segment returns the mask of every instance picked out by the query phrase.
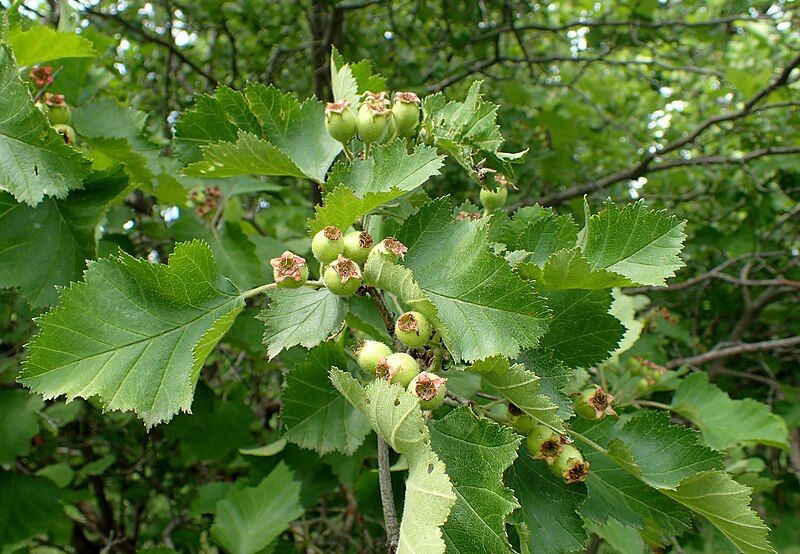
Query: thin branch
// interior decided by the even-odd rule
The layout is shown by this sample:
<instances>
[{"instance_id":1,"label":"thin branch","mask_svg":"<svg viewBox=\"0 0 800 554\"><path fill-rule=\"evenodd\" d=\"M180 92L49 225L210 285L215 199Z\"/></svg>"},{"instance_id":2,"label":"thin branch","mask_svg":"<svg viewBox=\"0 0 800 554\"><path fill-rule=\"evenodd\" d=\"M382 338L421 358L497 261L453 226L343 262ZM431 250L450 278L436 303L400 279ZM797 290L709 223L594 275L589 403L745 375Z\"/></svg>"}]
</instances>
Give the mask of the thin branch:
<instances>
[{"instance_id":1,"label":"thin branch","mask_svg":"<svg viewBox=\"0 0 800 554\"><path fill-rule=\"evenodd\" d=\"M767 350L772 350L800 345L800 336L763 341L751 343L742 343L737 345L715 349L699 355L682 358L677 358L669 361L666 365L667 368L675 368L684 365L691 365L698 366L709 362L742 354Z\"/></svg>"},{"instance_id":2,"label":"thin branch","mask_svg":"<svg viewBox=\"0 0 800 554\"><path fill-rule=\"evenodd\" d=\"M399 528L390 473L389 450L387 444L378 433L377 438L377 452L379 471L379 481L381 498L387 537L387 549L390 554L395 554L399 541Z\"/></svg>"}]
</instances>

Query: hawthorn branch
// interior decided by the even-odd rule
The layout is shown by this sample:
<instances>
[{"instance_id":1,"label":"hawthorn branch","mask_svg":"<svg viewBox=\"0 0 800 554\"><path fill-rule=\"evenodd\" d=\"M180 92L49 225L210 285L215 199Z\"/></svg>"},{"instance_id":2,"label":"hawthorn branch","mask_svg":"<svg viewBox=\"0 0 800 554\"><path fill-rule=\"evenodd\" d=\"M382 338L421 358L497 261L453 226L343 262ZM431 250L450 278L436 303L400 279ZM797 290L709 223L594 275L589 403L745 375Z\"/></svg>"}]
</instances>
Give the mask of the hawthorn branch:
<instances>
[{"instance_id":1,"label":"hawthorn branch","mask_svg":"<svg viewBox=\"0 0 800 554\"><path fill-rule=\"evenodd\" d=\"M796 54L771 82L745 101L741 109L713 116L701 122L688 134L646 154L633 166L610 174L596 181L572 187L540 198L535 202L547 206L556 205L570 199L602 190L620 182L633 180L655 171L661 171L678 167L697 165L718 165L734 163L745 163L750 160L765 156L796 153L800 151L799 147L772 147L753 151L739 158L723 158L712 156L690 160L678 159L656 165L653 164L658 158L692 144L708 130L723 123L742 119L757 111L757 104L776 90L788 84L792 71L800 65L800 54Z\"/></svg>"},{"instance_id":2,"label":"hawthorn branch","mask_svg":"<svg viewBox=\"0 0 800 554\"><path fill-rule=\"evenodd\" d=\"M399 541L399 528L394 501L394 495L391 480L389 456L389 449L387 444L378 433L377 438L377 452L379 472L379 481L382 505L387 536L387 549L390 554L396 552Z\"/></svg>"},{"instance_id":3,"label":"hawthorn branch","mask_svg":"<svg viewBox=\"0 0 800 554\"><path fill-rule=\"evenodd\" d=\"M720 359L737 356L741 354L749 353L767 350L773 350L800 345L800 336L788 337L788 338L769 340L751 343L743 343L736 345L715 349L699 355L682 358L677 358L667 362L666 367L671 369L685 365L692 365L697 366Z\"/></svg>"}]
</instances>

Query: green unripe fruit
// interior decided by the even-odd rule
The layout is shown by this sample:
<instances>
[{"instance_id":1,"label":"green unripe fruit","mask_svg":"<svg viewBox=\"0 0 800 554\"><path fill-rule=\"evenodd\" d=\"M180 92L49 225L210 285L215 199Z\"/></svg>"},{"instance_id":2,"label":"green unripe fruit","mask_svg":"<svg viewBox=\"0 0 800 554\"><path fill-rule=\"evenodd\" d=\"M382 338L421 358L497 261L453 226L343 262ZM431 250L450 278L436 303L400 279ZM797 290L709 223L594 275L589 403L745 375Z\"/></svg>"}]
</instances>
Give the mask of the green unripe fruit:
<instances>
[{"instance_id":1,"label":"green unripe fruit","mask_svg":"<svg viewBox=\"0 0 800 554\"><path fill-rule=\"evenodd\" d=\"M356 231L346 234L343 239L344 243L344 256L351 259L357 263L362 264L366 261L373 245L373 240L370 234L365 231Z\"/></svg>"},{"instance_id":2,"label":"green unripe fruit","mask_svg":"<svg viewBox=\"0 0 800 554\"><path fill-rule=\"evenodd\" d=\"M357 120L357 133L360 140L366 144L374 143L383 137L387 129L391 112L384 106L381 103L367 99L362 103L359 109Z\"/></svg>"},{"instance_id":3,"label":"green unripe fruit","mask_svg":"<svg viewBox=\"0 0 800 554\"><path fill-rule=\"evenodd\" d=\"M393 237L387 237L375 246L372 251L373 255L384 257L392 262L396 262L403 257L407 251L407 247Z\"/></svg>"},{"instance_id":4,"label":"green unripe fruit","mask_svg":"<svg viewBox=\"0 0 800 554\"><path fill-rule=\"evenodd\" d=\"M503 207L507 200L508 192L506 188L501 186L494 190L486 189L481 189L480 194L480 201L484 208L489 212L495 211Z\"/></svg>"},{"instance_id":5,"label":"green unripe fruit","mask_svg":"<svg viewBox=\"0 0 800 554\"><path fill-rule=\"evenodd\" d=\"M585 389L580 395L574 404L574 410L580 416L586 419L601 419L607 415L617 415L612 406L614 397L595 384L595 388Z\"/></svg>"},{"instance_id":6,"label":"green unripe fruit","mask_svg":"<svg viewBox=\"0 0 800 554\"><path fill-rule=\"evenodd\" d=\"M344 243L341 232L336 226L328 226L314 235L311 246L312 252L316 259L322 263L327 264L337 259L344 251Z\"/></svg>"},{"instance_id":7,"label":"green unripe fruit","mask_svg":"<svg viewBox=\"0 0 800 554\"><path fill-rule=\"evenodd\" d=\"M376 367L376 377L380 379L384 379L392 383L397 383L404 387L408 387L409 383L419 374L420 370L418 362L411 356L405 353L393 353L380 360Z\"/></svg>"},{"instance_id":8,"label":"green unripe fruit","mask_svg":"<svg viewBox=\"0 0 800 554\"><path fill-rule=\"evenodd\" d=\"M543 425L534 423L526 439L527 447L534 458L543 459L551 464L561 453L564 447L562 437L551 429Z\"/></svg>"},{"instance_id":9,"label":"green unripe fruit","mask_svg":"<svg viewBox=\"0 0 800 554\"><path fill-rule=\"evenodd\" d=\"M273 269L273 274L274 280L278 287L285 288L298 288L304 285L307 281L309 273L307 264L304 258L295 255L289 251L285 251L280 257L273 258L269 261Z\"/></svg>"},{"instance_id":10,"label":"green unripe fruit","mask_svg":"<svg viewBox=\"0 0 800 554\"><path fill-rule=\"evenodd\" d=\"M562 451L549 467L554 475L562 477L569 483L575 483L584 481L588 475L589 467L589 463L584 461L582 454L573 446L568 444L563 447Z\"/></svg>"},{"instance_id":11,"label":"green unripe fruit","mask_svg":"<svg viewBox=\"0 0 800 554\"><path fill-rule=\"evenodd\" d=\"M326 109L326 128L331 137L344 144L349 143L356 134L357 126L357 118L350 106L350 102L344 101L328 103Z\"/></svg>"},{"instance_id":12,"label":"green unripe fruit","mask_svg":"<svg viewBox=\"0 0 800 554\"><path fill-rule=\"evenodd\" d=\"M325 285L331 293L341 296L349 296L356 292L362 283L362 274L357 264L348 258L339 255L336 261L332 262L323 272L323 281Z\"/></svg>"},{"instance_id":13,"label":"green unripe fruit","mask_svg":"<svg viewBox=\"0 0 800 554\"><path fill-rule=\"evenodd\" d=\"M430 324L425 316L419 312L409 311L401 315L398 319L395 325L395 336L406 345L412 348L422 347L429 342L432 329Z\"/></svg>"},{"instance_id":14,"label":"green unripe fruit","mask_svg":"<svg viewBox=\"0 0 800 554\"><path fill-rule=\"evenodd\" d=\"M69 125L72 121L72 114L70 108L65 105L61 105L57 106L52 106L48 108L47 115L49 120L53 125L60 124Z\"/></svg>"},{"instance_id":15,"label":"green unripe fruit","mask_svg":"<svg viewBox=\"0 0 800 554\"><path fill-rule=\"evenodd\" d=\"M51 127L63 137L64 141L67 145L74 146L77 141L77 136L75 131L70 125L64 124L56 124Z\"/></svg>"},{"instance_id":16,"label":"green unripe fruit","mask_svg":"<svg viewBox=\"0 0 800 554\"><path fill-rule=\"evenodd\" d=\"M356 352L356 358L361 369L368 373L375 374L377 366L381 359L388 356L392 353L391 349L383 343L378 341L368 340L363 342Z\"/></svg>"},{"instance_id":17,"label":"green unripe fruit","mask_svg":"<svg viewBox=\"0 0 800 554\"><path fill-rule=\"evenodd\" d=\"M507 406L508 418L510 424L523 435L530 433L533 428L534 423L532 418L526 414L517 406L510 401Z\"/></svg>"},{"instance_id":18,"label":"green unripe fruit","mask_svg":"<svg viewBox=\"0 0 800 554\"><path fill-rule=\"evenodd\" d=\"M423 371L413 378L408 387L408 391L419 399L420 407L425 410L432 410L441 406L446 395L446 383L447 379L442 378L433 373Z\"/></svg>"},{"instance_id":19,"label":"green unripe fruit","mask_svg":"<svg viewBox=\"0 0 800 554\"><path fill-rule=\"evenodd\" d=\"M397 132L400 136L407 137L413 136L419 123L420 107L420 99L414 92L397 92L395 95L395 101L392 110L397 128Z\"/></svg>"}]
</instances>

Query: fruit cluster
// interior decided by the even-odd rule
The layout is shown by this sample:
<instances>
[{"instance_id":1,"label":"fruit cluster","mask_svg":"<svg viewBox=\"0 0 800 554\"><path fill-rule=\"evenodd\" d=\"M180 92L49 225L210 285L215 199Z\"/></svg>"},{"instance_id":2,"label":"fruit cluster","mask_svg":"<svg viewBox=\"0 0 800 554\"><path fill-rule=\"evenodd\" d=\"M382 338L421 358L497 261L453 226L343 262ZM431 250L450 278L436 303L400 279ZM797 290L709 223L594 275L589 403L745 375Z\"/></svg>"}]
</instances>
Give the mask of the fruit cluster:
<instances>
[{"instance_id":1,"label":"fruit cluster","mask_svg":"<svg viewBox=\"0 0 800 554\"><path fill-rule=\"evenodd\" d=\"M446 392L446 380L434 373L440 365L438 355L431 351L438 351L439 339L431 322L421 313L409 310L398 317L393 330L396 338L408 348L409 352L392 352L391 348L382 342L371 340L363 341L356 351L356 358L360 367L366 372L377 377L402 386L418 398L423 409L432 410L442 405ZM320 263L321 282L331 293L341 296L348 296L357 292L363 283L362 268L371 256L379 256L392 262L398 262L408 249L394 237L388 237L376 244L367 231L354 231L344 234L337 227L329 226L321 230L312 238L311 249L314 256ZM307 260L287 250L280 256L270 260L276 286L283 288L297 288L306 284L309 277ZM419 353L419 360L409 353Z\"/></svg>"},{"instance_id":2,"label":"fruit cluster","mask_svg":"<svg viewBox=\"0 0 800 554\"><path fill-rule=\"evenodd\" d=\"M349 144L356 136L365 146L365 155L368 154L370 146L375 143L386 143L397 137L413 138L419 124L421 100L414 92L395 92L393 105L389 100L388 93L384 91L375 93L368 91L362 95L362 99L356 113L347 100L328 103L326 109L326 127L330 135L344 145L345 152L349 154Z\"/></svg>"},{"instance_id":3,"label":"fruit cluster","mask_svg":"<svg viewBox=\"0 0 800 554\"><path fill-rule=\"evenodd\" d=\"M667 372L666 368L649 360L643 358L639 356L634 356L629 359L628 364L632 375L640 377L636 383L636 392L639 394L645 394L649 392L659 383L661 379Z\"/></svg>"},{"instance_id":4,"label":"fruit cluster","mask_svg":"<svg viewBox=\"0 0 800 554\"><path fill-rule=\"evenodd\" d=\"M54 130L62 136L66 144L71 145L75 145L77 141L77 136L75 130L71 125L72 121L72 115L70 106L66 102L64 96L60 94L45 93L42 98L36 102L36 106L41 112L45 114Z\"/></svg>"}]
</instances>

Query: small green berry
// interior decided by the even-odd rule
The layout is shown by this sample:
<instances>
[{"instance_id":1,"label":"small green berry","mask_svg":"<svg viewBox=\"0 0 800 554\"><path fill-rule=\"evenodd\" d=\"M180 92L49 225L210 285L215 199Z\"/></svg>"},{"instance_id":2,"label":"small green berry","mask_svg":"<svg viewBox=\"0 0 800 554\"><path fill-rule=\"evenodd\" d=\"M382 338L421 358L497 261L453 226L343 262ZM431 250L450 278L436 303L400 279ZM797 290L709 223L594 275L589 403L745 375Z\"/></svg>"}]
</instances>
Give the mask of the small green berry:
<instances>
[{"instance_id":1,"label":"small green berry","mask_svg":"<svg viewBox=\"0 0 800 554\"><path fill-rule=\"evenodd\" d=\"M334 226L328 226L323 229L314 235L311 246L312 252L316 259L322 263L327 264L337 259L344 251L344 242L342 236L341 230Z\"/></svg>"},{"instance_id":2,"label":"small green berry","mask_svg":"<svg viewBox=\"0 0 800 554\"><path fill-rule=\"evenodd\" d=\"M349 296L356 292L362 282L362 275L360 269L356 263L350 259L339 255L336 261L332 262L323 272L323 281L325 285L331 293L341 296Z\"/></svg>"},{"instance_id":3,"label":"small green berry","mask_svg":"<svg viewBox=\"0 0 800 554\"><path fill-rule=\"evenodd\" d=\"M359 109L357 120L357 133L360 140L366 144L374 143L382 138L387 129L392 112L386 106L388 102L385 97L385 93L377 93L379 94L367 93L367 96L361 105ZM381 99L380 94L384 95Z\"/></svg>"},{"instance_id":4,"label":"small green berry","mask_svg":"<svg viewBox=\"0 0 800 554\"><path fill-rule=\"evenodd\" d=\"M420 370L418 362L411 356L405 353L393 353L381 359L376 366L376 377L380 379L384 379L392 383L397 383L404 387L408 387L409 383L419 374Z\"/></svg>"},{"instance_id":5,"label":"small green berry","mask_svg":"<svg viewBox=\"0 0 800 554\"><path fill-rule=\"evenodd\" d=\"M574 404L574 410L580 416L586 419L601 419L607 415L617 415L612 406L614 397L596 384L594 388L585 389L580 395Z\"/></svg>"},{"instance_id":6,"label":"small green berry","mask_svg":"<svg viewBox=\"0 0 800 554\"><path fill-rule=\"evenodd\" d=\"M551 471L557 476L563 477L569 483L575 483L584 481L588 474L590 464L584 461L583 456L579 450L570 444L565 444L562 451L556 458L550 467Z\"/></svg>"},{"instance_id":7,"label":"small green berry","mask_svg":"<svg viewBox=\"0 0 800 554\"><path fill-rule=\"evenodd\" d=\"M532 418L526 414L518 407L510 401L507 406L509 423L519 432L524 435L530 433L533 428L534 422Z\"/></svg>"},{"instance_id":8,"label":"small green berry","mask_svg":"<svg viewBox=\"0 0 800 554\"><path fill-rule=\"evenodd\" d=\"M377 366L381 359L388 356L392 353L391 349L385 344L381 342L372 340L365 340L359 347L356 352L356 358L359 365L365 372L375 374Z\"/></svg>"},{"instance_id":9,"label":"small green berry","mask_svg":"<svg viewBox=\"0 0 800 554\"><path fill-rule=\"evenodd\" d=\"M77 136L75 130L70 125L64 124L55 124L51 127L63 137L64 141L67 145L74 146L77 141Z\"/></svg>"},{"instance_id":10,"label":"small green berry","mask_svg":"<svg viewBox=\"0 0 800 554\"><path fill-rule=\"evenodd\" d=\"M326 128L331 137L344 144L348 144L355 135L357 126L357 118L350 106L350 101L343 100L343 101L328 103L326 107Z\"/></svg>"},{"instance_id":11,"label":"small green berry","mask_svg":"<svg viewBox=\"0 0 800 554\"><path fill-rule=\"evenodd\" d=\"M415 377L411 381L408 386L408 391L419 399L420 407L425 410L432 410L441 406L446 395L446 383L447 379L440 377L433 373L422 371Z\"/></svg>"},{"instance_id":12,"label":"small green berry","mask_svg":"<svg viewBox=\"0 0 800 554\"><path fill-rule=\"evenodd\" d=\"M387 237L380 242L373 248L373 252L377 255L383 256L391 261L396 262L400 259L403 258L408 249L399 241L393 237Z\"/></svg>"},{"instance_id":13,"label":"small green berry","mask_svg":"<svg viewBox=\"0 0 800 554\"><path fill-rule=\"evenodd\" d=\"M287 288L298 288L305 284L308 278L308 267L305 259L296 255L289 251L285 251L280 257L272 258L269 263L273 268L273 274L274 280L278 287Z\"/></svg>"},{"instance_id":14,"label":"small green berry","mask_svg":"<svg viewBox=\"0 0 800 554\"><path fill-rule=\"evenodd\" d=\"M396 92L394 104L392 110L397 127L397 131L400 136L407 137L412 137L419 123L420 110L419 106L421 102L418 96L412 92Z\"/></svg>"},{"instance_id":15,"label":"small green berry","mask_svg":"<svg viewBox=\"0 0 800 554\"><path fill-rule=\"evenodd\" d=\"M528 449L535 459L543 459L549 463L552 463L559 456L563 449L564 445L562 437L550 428L534 422L526 440Z\"/></svg>"},{"instance_id":16,"label":"small green berry","mask_svg":"<svg viewBox=\"0 0 800 554\"><path fill-rule=\"evenodd\" d=\"M44 102L47 108L46 113L50 122L54 126L58 124L67 125L71 125L72 117L71 111L62 94L52 94L46 93Z\"/></svg>"},{"instance_id":17,"label":"small green berry","mask_svg":"<svg viewBox=\"0 0 800 554\"><path fill-rule=\"evenodd\" d=\"M508 192L505 187L498 187L497 189L493 190L483 188L480 192L480 201L484 208L489 212L493 212L503 207L507 200Z\"/></svg>"},{"instance_id":18,"label":"small green berry","mask_svg":"<svg viewBox=\"0 0 800 554\"><path fill-rule=\"evenodd\" d=\"M373 246L373 240L370 234L365 231L354 231L344 236L344 256L349 258L360 264L365 262Z\"/></svg>"},{"instance_id":19,"label":"small green berry","mask_svg":"<svg viewBox=\"0 0 800 554\"><path fill-rule=\"evenodd\" d=\"M431 335L432 328L426 317L421 313L414 311L409 311L401 315L397 320L395 327L395 334L399 340L409 347L414 348L421 347L428 343Z\"/></svg>"}]
</instances>

